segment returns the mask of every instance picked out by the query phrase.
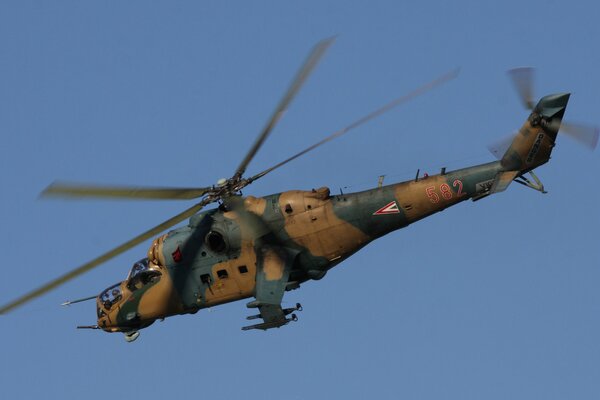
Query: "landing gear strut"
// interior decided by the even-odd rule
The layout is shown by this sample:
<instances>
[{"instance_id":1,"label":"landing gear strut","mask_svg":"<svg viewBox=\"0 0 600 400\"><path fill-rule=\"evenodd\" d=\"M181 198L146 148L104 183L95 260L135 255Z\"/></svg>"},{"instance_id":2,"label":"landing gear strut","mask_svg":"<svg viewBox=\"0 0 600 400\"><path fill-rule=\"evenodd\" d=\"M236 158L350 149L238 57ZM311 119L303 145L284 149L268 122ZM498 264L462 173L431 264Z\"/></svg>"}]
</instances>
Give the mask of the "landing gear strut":
<instances>
[{"instance_id":1,"label":"landing gear strut","mask_svg":"<svg viewBox=\"0 0 600 400\"><path fill-rule=\"evenodd\" d=\"M535 181L533 182L527 178L522 174L513 180L515 182L545 194L548 192L544 190L544 185L534 172L532 170L528 172L533 179Z\"/></svg>"}]
</instances>

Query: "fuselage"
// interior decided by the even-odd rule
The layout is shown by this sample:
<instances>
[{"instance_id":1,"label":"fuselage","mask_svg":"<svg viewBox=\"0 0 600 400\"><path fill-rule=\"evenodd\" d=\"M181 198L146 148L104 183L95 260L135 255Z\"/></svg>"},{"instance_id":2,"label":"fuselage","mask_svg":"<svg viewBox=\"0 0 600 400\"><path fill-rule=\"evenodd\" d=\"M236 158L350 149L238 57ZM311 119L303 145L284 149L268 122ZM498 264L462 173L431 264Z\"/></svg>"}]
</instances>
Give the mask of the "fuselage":
<instances>
[{"instance_id":1,"label":"fuselage","mask_svg":"<svg viewBox=\"0 0 600 400\"><path fill-rule=\"evenodd\" d=\"M293 267L287 284L287 290L295 289L308 280L322 279L329 269L338 264L375 239L468 199L476 199L488 194L495 178L502 169L500 161L485 164L354 193L332 195L327 187L308 191L293 190L259 198L248 196L243 201L243 211L230 211L222 207L194 215L187 226L176 229L156 239L148 252L148 279L141 279L132 271L129 278L105 293L112 299L107 303L98 299L99 327L109 331L126 331L145 327L157 319L179 314L194 313L201 309L254 296L256 283L257 253L264 240L290 250L295 256Z\"/></svg>"},{"instance_id":2,"label":"fuselage","mask_svg":"<svg viewBox=\"0 0 600 400\"><path fill-rule=\"evenodd\" d=\"M500 160L433 176L418 177L412 180L355 193L332 195L328 188L306 191L289 191L263 197L231 198L230 204L194 215L187 226L176 229L156 239L148 252L147 258L135 264L127 280L104 291L98 298L98 327L107 331L131 332L149 325L157 319L179 314L194 313L201 309L246 298L255 297L247 306L251 308L264 308L266 314L275 305L275 327L288 322L279 304L284 291L296 289L305 281L322 279L329 269L346 259L373 240L468 199L476 200L504 190L512 181L549 160L568 100L569 94L556 94L542 98L527 119ZM267 324L273 320L258 314Z\"/></svg>"}]
</instances>

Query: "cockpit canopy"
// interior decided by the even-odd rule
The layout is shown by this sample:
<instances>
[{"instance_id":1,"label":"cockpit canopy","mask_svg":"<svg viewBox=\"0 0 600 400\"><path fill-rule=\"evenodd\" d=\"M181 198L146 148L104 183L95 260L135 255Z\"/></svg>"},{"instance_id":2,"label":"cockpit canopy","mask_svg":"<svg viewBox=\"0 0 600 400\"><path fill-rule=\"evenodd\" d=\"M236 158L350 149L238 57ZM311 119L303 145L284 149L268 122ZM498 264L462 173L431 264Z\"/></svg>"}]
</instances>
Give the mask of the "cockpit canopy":
<instances>
[{"instance_id":1,"label":"cockpit canopy","mask_svg":"<svg viewBox=\"0 0 600 400\"><path fill-rule=\"evenodd\" d=\"M149 269L149 263L148 258L144 258L134 263L128 275L127 280L131 279L137 275Z\"/></svg>"},{"instance_id":2,"label":"cockpit canopy","mask_svg":"<svg viewBox=\"0 0 600 400\"><path fill-rule=\"evenodd\" d=\"M160 280L161 272L150 265L147 257L136 262L132 267L127 278L127 288L132 291L140 289L146 285Z\"/></svg>"},{"instance_id":3,"label":"cockpit canopy","mask_svg":"<svg viewBox=\"0 0 600 400\"><path fill-rule=\"evenodd\" d=\"M148 284L160 280L161 272L154 266L149 264L148 258L145 258L135 262L130 271L126 280L126 286L132 292L139 289ZM123 298L121 283L117 283L104 290L100 295L100 301L106 310L110 310L112 306Z\"/></svg>"},{"instance_id":4,"label":"cockpit canopy","mask_svg":"<svg viewBox=\"0 0 600 400\"><path fill-rule=\"evenodd\" d=\"M122 299L122 291L120 287L121 283L117 283L103 291L100 295L100 300L102 304L106 310L110 310L113 305L118 302Z\"/></svg>"}]
</instances>

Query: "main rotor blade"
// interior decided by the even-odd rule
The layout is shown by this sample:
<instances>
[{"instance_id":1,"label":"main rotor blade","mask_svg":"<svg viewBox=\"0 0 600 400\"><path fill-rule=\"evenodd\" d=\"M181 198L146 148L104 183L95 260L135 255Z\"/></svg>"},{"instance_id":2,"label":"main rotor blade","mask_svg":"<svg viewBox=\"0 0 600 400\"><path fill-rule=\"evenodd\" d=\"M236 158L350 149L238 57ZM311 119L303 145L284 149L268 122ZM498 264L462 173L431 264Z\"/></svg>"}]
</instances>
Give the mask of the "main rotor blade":
<instances>
[{"instance_id":1,"label":"main rotor blade","mask_svg":"<svg viewBox=\"0 0 600 400\"><path fill-rule=\"evenodd\" d=\"M85 185L70 183L55 182L46 188L39 196L44 197L88 198L128 199L177 199L186 200L200 197L207 193L211 188L210 187L200 188L153 188L129 186L107 186Z\"/></svg>"},{"instance_id":2,"label":"main rotor blade","mask_svg":"<svg viewBox=\"0 0 600 400\"><path fill-rule=\"evenodd\" d=\"M598 143L599 135L600 131L598 127L572 123L562 121L560 128L561 132L566 134L575 140L579 143L592 150L595 149Z\"/></svg>"},{"instance_id":3,"label":"main rotor blade","mask_svg":"<svg viewBox=\"0 0 600 400\"><path fill-rule=\"evenodd\" d=\"M514 85L525 108L531 110L535 107L534 90L533 88L535 69L530 67L522 67L509 70L508 73Z\"/></svg>"},{"instance_id":4,"label":"main rotor blade","mask_svg":"<svg viewBox=\"0 0 600 400\"><path fill-rule=\"evenodd\" d=\"M241 163L234 174L234 178L238 179L242 176L250 162L256 154L273 129L276 124L283 115L289 105L322 56L336 38L334 37L324 40L320 42L314 47L306 60L289 87L283 98L278 105L270 119Z\"/></svg>"},{"instance_id":5,"label":"main rotor blade","mask_svg":"<svg viewBox=\"0 0 600 400\"><path fill-rule=\"evenodd\" d=\"M318 142L287 159L259 173L248 179L249 182L256 180L284 165L330 141L345 134L351 130L356 128L398 106L423 94L442 84L447 82L457 77L460 69L455 69L424 85L405 95L394 100L380 108L364 116L342 129L337 131Z\"/></svg>"},{"instance_id":6,"label":"main rotor blade","mask_svg":"<svg viewBox=\"0 0 600 400\"><path fill-rule=\"evenodd\" d=\"M190 217L199 211L207 204L212 201L205 199L202 202L189 208L181 213L139 235L89 262L49 282L35 290L26 294L10 303L5 305L0 308L0 314L4 314L19 306L36 298L77 277L82 274L87 272L105 262L149 239L157 235L180 222Z\"/></svg>"}]
</instances>

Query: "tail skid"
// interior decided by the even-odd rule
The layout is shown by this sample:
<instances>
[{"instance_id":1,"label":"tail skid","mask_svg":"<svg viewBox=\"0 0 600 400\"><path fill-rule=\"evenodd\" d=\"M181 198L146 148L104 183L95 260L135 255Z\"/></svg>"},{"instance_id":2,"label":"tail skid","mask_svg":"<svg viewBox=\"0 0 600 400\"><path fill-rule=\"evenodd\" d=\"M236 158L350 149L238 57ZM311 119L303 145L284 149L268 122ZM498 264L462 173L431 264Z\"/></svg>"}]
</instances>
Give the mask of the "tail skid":
<instances>
[{"instance_id":1,"label":"tail skid","mask_svg":"<svg viewBox=\"0 0 600 400\"><path fill-rule=\"evenodd\" d=\"M522 174L518 176L518 177L514 179L515 182L540 192L543 194L549 193L544 189L544 186L542 182L532 170L529 173L534 182L530 180Z\"/></svg>"}]
</instances>

